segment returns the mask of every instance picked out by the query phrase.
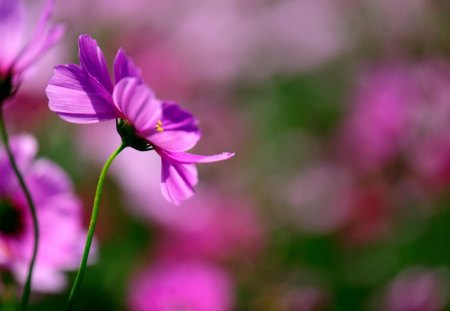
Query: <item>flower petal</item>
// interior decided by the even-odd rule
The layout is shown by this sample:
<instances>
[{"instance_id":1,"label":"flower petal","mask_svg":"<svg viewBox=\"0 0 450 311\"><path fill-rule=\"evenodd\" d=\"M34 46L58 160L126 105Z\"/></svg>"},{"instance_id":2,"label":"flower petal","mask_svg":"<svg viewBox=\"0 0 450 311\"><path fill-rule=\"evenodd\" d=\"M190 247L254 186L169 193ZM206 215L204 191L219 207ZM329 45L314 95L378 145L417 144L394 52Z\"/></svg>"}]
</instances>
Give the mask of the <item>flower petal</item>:
<instances>
[{"instance_id":1,"label":"flower petal","mask_svg":"<svg viewBox=\"0 0 450 311\"><path fill-rule=\"evenodd\" d=\"M50 80L46 90L47 95L49 99L49 106L50 110L56 113L65 120L74 123L92 123L115 118L119 116L112 101L112 96L98 81L93 78L84 70L78 66L74 64L55 66L54 74Z\"/></svg>"},{"instance_id":2,"label":"flower petal","mask_svg":"<svg viewBox=\"0 0 450 311\"><path fill-rule=\"evenodd\" d=\"M10 141L10 146L16 162L19 168L23 172L27 172L31 166L33 158L37 154L38 147L36 139L30 135L19 135L11 138ZM17 189L21 192L17 179L13 170L6 152L3 146L0 149L0 196L1 196L7 193L14 193Z\"/></svg>"},{"instance_id":3,"label":"flower petal","mask_svg":"<svg viewBox=\"0 0 450 311\"><path fill-rule=\"evenodd\" d=\"M96 40L87 35L80 35L79 40L79 54L80 64L82 68L86 70L89 74L100 82L105 88L108 92L112 93L113 87L106 62L103 54L101 50L98 46Z\"/></svg>"},{"instance_id":4,"label":"flower petal","mask_svg":"<svg viewBox=\"0 0 450 311\"><path fill-rule=\"evenodd\" d=\"M7 71L12 62L17 55L19 51L24 29L24 22L25 10L23 1L19 0L14 1L8 0L0 0L0 47L1 45L0 54L0 71Z\"/></svg>"},{"instance_id":5,"label":"flower petal","mask_svg":"<svg viewBox=\"0 0 450 311\"><path fill-rule=\"evenodd\" d=\"M50 25L50 21L53 11L55 3L55 0L48 0L46 5L35 29L33 36L26 46L20 51L20 53L15 60L14 69L17 72L22 72L28 68L34 62L38 59L52 46L61 38L64 32L64 27L61 25Z\"/></svg>"},{"instance_id":6,"label":"flower petal","mask_svg":"<svg viewBox=\"0 0 450 311\"><path fill-rule=\"evenodd\" d=\"M156 123L161 117L161 104L154 96L150 89L143 84L136 78L124 78L115 86L113 93L114 103L122 115L121 117L127 120L135 129L139 133L146 132L155 127Z\"/></svg>"},{"instance_id":7,"label":"flower petal","mask_svg":"<svg viewBox=\"0 0 450 311\"><path fill-rule=\"evenodd\" d=\"M117 83L122 79L128 77L133 77L138 78L141 83L142 83L141 73L140 69L137 68L134 63L125 53L123 49L119 49L119 50L114 60L114 68L115 82Z\"/></svg>"},{"instance_id":8,"label":"flower petal","mask_svg":"<svg viewBox=\"0 0 450 311\"><path fill-rule=\"evenodd\" d=\"M182 109L175 103L163 102L163 115L161 121L162 123L161 127L163 130L159 132L154 129L150 132L144 133L147 139L153 144L165 150L173 152L182 152L191 149L197 143L201 136L198 127L198 121L188 112Z\"/></svg>"},{"instance_id":9,"label":"flower petal","mask_svg":"<svg viewBox=\"0 0 450 311\"><path fill-rule=\"evenodd\" d=\"M29 173L28 182L31 188L35 189L35 193L33 193L33 198L36 204L39 204L50 197L72 192L72 185L69 177L59 166L48 160L42 158L35 161Z\"/></svg>"},{"instance_id":10,"label":"flower petal","mask_svg":"<svg viewBox=\"0 0 450 311\"><path fill-rule=\"evenodd\" d=\"M55 268L44 265L36 264L32 278L32 288L34 291L50 293L56 293L62 290L66 285L66 281L65 276L63 272ZM28 264L22 261L15 263L12 269L15 276L18 282L22 284L25 284L26 279L28 271Z\"/></svg>"},{"instance_id":11,"label":"flower petal","mask_svg":"<svg viewBox=\"0 0 450 311\"><path fill-rule=\"evenodd\" d=\"M169 158L173 160L178 162L187 164L204 163L208 163L226 160L234 156L236 154L234 153L226 152L219 154L208 156L199 155L182 152L178 153L166 152L163 153Z\"/></svg>"},{"instance_id":12,"label":"flower petal","mask_svg":"<svg viewBox=\"0 0 450 311\"><path fill-rule=\"evenodd\" d=\"M173 161L169 158L164 156L164 153L159 153L161 157L162 163L161 186L162 194L168 201L178 205L182 201L192 196L195 193L194 186L198 183L197 170L194 164L184 164Z\"/></svg>"}]
</instances>

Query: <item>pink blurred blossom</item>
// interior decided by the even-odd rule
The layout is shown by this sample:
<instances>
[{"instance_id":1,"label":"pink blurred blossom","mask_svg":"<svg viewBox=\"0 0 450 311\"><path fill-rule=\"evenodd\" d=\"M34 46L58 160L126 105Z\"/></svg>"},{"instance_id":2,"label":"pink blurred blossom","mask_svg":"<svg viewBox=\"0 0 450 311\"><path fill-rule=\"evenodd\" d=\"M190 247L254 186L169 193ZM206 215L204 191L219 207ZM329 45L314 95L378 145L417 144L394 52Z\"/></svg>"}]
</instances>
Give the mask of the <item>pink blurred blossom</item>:
<instances>
[{"instance_id":1,"label":"pink blurred blossom","mask_svg":"<svg viewBox=\"0 0 450 311\"><path fill-rule=\"evenodd\" d=\"M400 62L388 62L371 68L362 75L351 106L349 115L344 124L340 148L342 159L363 174L369 173L378 174L386 170L401 170L400 174L408 174L417 179L430 190L439 190L448 185L450 181L449 167L450 151L450 92L449 84L450 78L450 64L445 61L436 59L416 63Z\"/></svg>"},{"instance_id":2,"label":"pink blurred blossom","mask_svg":"<svg viewBox=\"0 0 450 311\"><path fill-rule=\"evenodd\" d=\"M36 207L40 231L39 248L32 281L32 289L36 291L53 292L63 289L66 281L62 270L75 269L81 257L85 233L81 225L81 207L78 198L74 195L72 185L67 175L55 164L45 159L33 160L37 150L37 144L34 138L24 135L11 138L11 144L14 155L28 185ZM34 240L32 218L23 193L13 172L8 159L4 150L0 151L0 175L2 176L0 184L0 200L2 220L0 231L0 262L1 266L11 271L19 283L23 283L27 275L29 262L31 258Z\"/></svg>"},{"instance_id":3,"label":"pink blurred blossom","mask_svg":"<svg viewBox=\"0 0 450 311\"><path fill-rule=\"evenodd\" d=\"M388 288L385 297L384 307L383 310L392 311L439 311L444 310L448 303L448 278L447 271L443 269L431 269L418 267L414 267L402 272L392 283Z\"/></svg>"},{"instance_id":4,"label":"pink blurred blossom","mask_svg":"<svg viewBox=\"0 0 450 311\"><path fill-rule=\"evenodd\" d=\"M351 214L349 193L353 182L352 177L346 169L337 165L324 163L316 166L312 165L310 169L306 170L290 182L285 193L285 197L290 207L288 221L294 221L304 230L312 232L320 233L332 231L342 227Z\"/></svg>"},{"instance_id":5,"label":"pink blurred blossom","mask_svg":"<svg viewBox=\"0 0 450 311\"><path fill-rule=\"evenodd\" d=\"M188 210L196 209L198 214L186 218L175 227L165 229L158 244L158 251L161 256L172 258L202 258L213 259L221 261L238 258L242 259L253 257L261 252L264 242L264 235L262 223L250 201L217 194L213 195L213 190L208 193L189 202L184 208Z\"/></svg>"},{"instance_id":6,"label":"pink blurred blossom","mask_svg":"<svg viewBox=\"0 0 450 311\"><path fill-rule=\"evenodd\" d=\"M409 98L417 96L417 91L411 83L410 74L403 66L396 64L388 64L363 73L359 80L350 108L350 113L344 122L343 135L343 157L347 158L353 165L357 165L358 169L366 171L377 171L388 162L393 160L401 150L408 130L408 114L412 104Z\"/></svg>"},{"instance_id":7,"label":"pink blurred blossom","mask_svg":"<svg viewBox=\"0 0 450 311\"><path fill-rule=\"evenodd\" d=\"M133 279L129 287L129 306L131 311L174 311L178 310L201 311L225 311L232 310L233 302L233 286L230 278L226 272L220 268L203 262L185 262L179 263L166 263L162 262L153 265L145 271L139 272Z\"/></svg>"},{"instance_id":8,"label":"pink blurred blossom","mask_svg":"<svg viewBox=\"0 0 450 311\"><path fill-rule=\"evenodd\" d=\"M380 181L376 181L363 183L359 180L345 166L329 163L313 167L293 180L285 193L289 207L288 221L294 222L304 231L316 233L324 233L337 230L347 244L361 244L383 236L389 231L392 214L392 204L389 189Z\"/></svg>"},{"instance_id":9,"label":"pink blurred blossom","mask_svg":"<svg viewBox=\"0 0 450 311\"><path fill-rule=\"evenodd\" d=\"M0 5L1 16L0 23L0 40L2 40L2 46L0 50L0 76L2 84L11 84L8 86L2 86L2 88L15 87L20 84L23 78L23 74L41 58L56 43L57 43L63 34L63 27L60 25L52 25L50 21L55 5L55 1L51 0L47 0L38 20L36 24L30 32L31 36L27 37L26 33L28 21L24 2L20 0L13 1L1 0ZM8 96L11 94L2 94L2 96Z\"/></svg>"}]
</instances>

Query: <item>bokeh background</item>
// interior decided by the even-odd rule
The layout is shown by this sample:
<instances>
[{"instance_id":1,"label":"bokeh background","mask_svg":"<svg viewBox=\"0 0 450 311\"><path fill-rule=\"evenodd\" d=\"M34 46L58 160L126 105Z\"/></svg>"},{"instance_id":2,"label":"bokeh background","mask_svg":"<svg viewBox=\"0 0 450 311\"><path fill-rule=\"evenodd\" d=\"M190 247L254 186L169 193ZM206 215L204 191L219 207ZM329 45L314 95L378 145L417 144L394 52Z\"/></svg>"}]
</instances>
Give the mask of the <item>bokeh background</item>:
<instances>
[{"instance_id":1,"label":"bokeh background","mask_svg":"<svg viewBox=\"0 0 450 311\"><path fill-rule=\"evenodd\" d=\"M68 171L83 202L86 225L89 217L97 178L107 156L120 145L114 122L98 125L77 126L62 121L48 110L44 89L55 64L77 62L77 37L84 32L96 38L110 64L121 46L143 71L144 80L160 98L175 100L199 118L203 136L195 151L206 155L230 150L237 153L230 161L200 166L200 180L195 197L177 207L165 202L159 190L160 161L155 153L126 150L114 163L105 186L97 231L98 261L87 269L77 304L79 310L184 311L216 311L239 310L283 311L362 310L413 311L449 310L450 234L450 3L444 0L219 0L215 1L137 0L58 1L55 20L66 24L66 35L23 84L14 105L7 107L8 126L14 133L35 133L40 143L39 155L52 159ZM60 310L68 291L57 294L33 294L31 310ZM43 3L27 1L37 15ZM171 308L157 307L166 302ZM68 272L70 282L75 272Z\"/></svg>"}]
</instances>

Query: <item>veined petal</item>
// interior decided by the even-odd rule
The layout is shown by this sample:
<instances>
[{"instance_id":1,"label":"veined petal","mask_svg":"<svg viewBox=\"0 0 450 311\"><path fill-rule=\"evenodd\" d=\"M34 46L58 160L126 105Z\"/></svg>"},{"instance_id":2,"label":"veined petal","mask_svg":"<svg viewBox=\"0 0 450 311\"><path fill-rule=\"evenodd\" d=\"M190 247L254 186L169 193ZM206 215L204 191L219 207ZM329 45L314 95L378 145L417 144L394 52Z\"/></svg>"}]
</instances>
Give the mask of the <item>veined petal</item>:
<instances>
[{"instance_id":1,"label":"veined petal","mask_svg":"<svg viewBox=\"0 0 450 311\"><path fill-rule=\"evenodd\" d=\"M13 1L9 0L0 0L0 70L7 70L19 52L21 41L23 37L24 25L25 8L22 0L17 0Z\"/></svg>"},{"instance_id":2,"label":"veined petal","mask_svg":"<svg viewBox=\"0 0 450 311\"><path fill-rule=\"evenodd\" d=\"M163 196L170 202L177 204L186 199L194 195L195 192L194 187L198 181L197 170L194 164L185 164L174 161L169 158L164 156L164 154L160 154L162 162L161 188Z\"/></svg>"},{"instance_id":3,"label":"veined petal","mask_svg":"<svg viewBox=\"0 0 450 311\"><path fill-rule=\"evenodd\" d=\"M162 130L158 131L154 129L150 132L144 133L147 139L153 144L165 150L173 152L182 152L191 149L199 140L201 135L198 126L198 121L188 112L180 108L176 103L164 102L163 105L163 114L160 127Z\"/></svg>"},{"instance_id":4,"label":"veined petal","mask_svg":"<svg viewBox=\"0 0 450 311\"><path fill-rule=\"evenodd\" d=\"M47 95L49 99L49 106L50 110L56 113L62 118L67 121L75 123L91 123L120 117L113 103L111 94L95 79L84 70L78 66L74 64L55 66L54 74L50 80L46 90Z\"/></svg>"},{"instance_id":5,"label":"veined petal","mask_svg":"<svg viewBox=\"0 0 450 311\"><path fill-rule=\"evenodd\" d=\"M27 69L30 65L38 59L52 46L61 38L64 32L64 29L62 25L51 25L50 21L53 11L55 3L55 0L48 0L41 16L35 29L33 36L23 49L20 52L14 62L14 70L17 72L22 72Z\"/></svg>"},{"instance_id":6,"label":"veined petal","mask_svg":"<svg viewBox=\"0 0 450 311\"><path fill-rule=\"evenodd\" d=\"M236 154L234 153L226 152L219 154L207 156L192 154L183 152L177 153L169 152L165 152L163 151L166 157L170 158L171 159L180 163L190 164L201 163L208 163L226 160L234 156Z\"/></svg>"},{"instance_id":7,"label":"veined petal","mask_svg":"<svg viewBox=\"0 0 450 311\"><path fill-rule=\"evenodd\" d=\"M141 71L135 65L133 61L126 55L123 49L119 49L114 60L114 69L115 83L118 83L122 79L128 77L134 77L138 79L142 84Z\"/></svg>"},{"instance_id":8,"label":"veined petal","mask_svg":"<svg viewBox=\"0 0 450 311\"><path fill-rule=\"evenodd\" d=\"M87 35L81 35L79 38L79 54L80 64L82 68L86 70L89 74L99 81L105 88L105 89L111 93L113 92L113 87L110 76L108 70L105 58L101 50L98 46L96 40Z\"/></svg>"},{"instance_id":9,"label":"veined petal","mask_svg":"<svg viewBox=\"0 0 450 311\"><path fill-rule=\"evenodd\" d=\"M139 133L146 132L154 128L157 122L161 117L161 105L160 101L156 99L150 89L143 84L136 78L124 78L115 86L113 94L114 103L121 114L121 118L127 120L135 129Z\"/></svg>"}]
</instances>

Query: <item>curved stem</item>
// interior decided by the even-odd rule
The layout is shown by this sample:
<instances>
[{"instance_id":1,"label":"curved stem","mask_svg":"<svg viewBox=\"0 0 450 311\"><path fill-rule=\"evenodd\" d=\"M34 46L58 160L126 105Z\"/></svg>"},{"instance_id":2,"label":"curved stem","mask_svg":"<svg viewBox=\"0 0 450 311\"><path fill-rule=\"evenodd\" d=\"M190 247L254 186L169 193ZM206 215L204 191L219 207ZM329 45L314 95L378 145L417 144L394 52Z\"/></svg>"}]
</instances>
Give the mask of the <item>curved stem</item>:
<instances>
[{"instance_id":1,"label":"curved stem","mask_svg":"<svg viewBox=\"0 0 450 311\"><path fill-rule=\"evenodd\" d=\"M22 189L24 193L31 212L33 224L34 238L33 250L28 272L26 280L24 287L19 311L20 310L26 310L28 305L29 298L31 289L31 282L34 266L36 260L38 248L39 238L39 228L36 210L32 197L23 177L18 167L11 149L9 143L9 141L3 115L3 110L0 103L0 134L11 165Z\"/></svg>"},{"instance_id":2,"label":"curved stem","mask_svg":"<svg viewBox=\"0 0 450 311\"><path fill-rule=\"evenodd\" d=\"M66 305L65 310L71 310L73 304L75 299L76 294L82 280L87 263L90 249L92 242L93 236L95 229L98 215L100 198L101 195L105 177L108 170L116 156L124 149L125 149L126 145L122 143L122 144L117 150L112 153L104 165L98 180L92 212L85 246L81 262L74 282Z\"/></svg>"}]
</instances>

